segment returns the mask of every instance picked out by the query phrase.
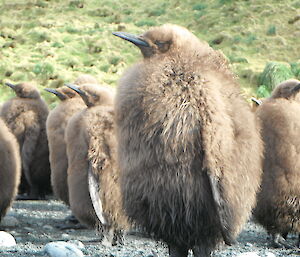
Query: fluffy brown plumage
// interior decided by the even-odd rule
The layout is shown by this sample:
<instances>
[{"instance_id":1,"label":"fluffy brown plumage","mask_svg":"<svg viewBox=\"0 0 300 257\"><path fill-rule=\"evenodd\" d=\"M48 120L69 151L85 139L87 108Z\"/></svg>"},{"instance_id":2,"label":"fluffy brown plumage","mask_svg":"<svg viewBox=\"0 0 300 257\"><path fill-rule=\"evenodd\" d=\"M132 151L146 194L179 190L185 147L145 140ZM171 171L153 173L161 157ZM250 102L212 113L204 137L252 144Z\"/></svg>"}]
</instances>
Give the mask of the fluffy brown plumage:
<instances>
[{"instance_id":1,"label":"fluffy brown plumage","mask_svg":"<svg viewBox=\"0 0 300 257\"><path fill-rule=\"evenodd\" d=\"M18 187L20 182L21 172L21 163L18 143L14 135L10 131L4 122L0 118L0 161L1 165L0 172L0 220L6 213L17 193Z\"/></svg>"},{"instance_id":2,"label":"fluffy brown plumage","mask_svg":"<svg viewBox=\"0 0 300 257\"><path fill-rule=\"evenodd\" d=\"M85 84L98 84L98 81L92 76L88 74L81 74L81 75L77 77L78 78L74 81L74 85L75 84L79 86Z\"/></svg>"},{"instance_id":3,"label":"fluffy brown plumage","mask_svg":"<svg viewBox=\"0 0 300 257\"><path fill-rule=\"evenodd\" d=\"M256 112L261 123L262 131L262 135L265 145L265 156L263 166L263 177L261 191L258 196L258 202L254 212L255 219L273 236L275 246L288 246L280 236L291 232L300 232L300 181L299 177L300 173L300 121L299 117L300 107L300 81L296 80L288 80L278 85L274 90L270 98L264 100Z\"/></svg>"},{"instance_id":4,"label":"fluffy brown plumage","mask_svg":"<svg viewBox=\"0 0 300 257\"><path fill-rule=\"evenodd\" d=\"M67 173L68 163L66 149L65 134L65 130L68 122L71 117L77 112L85 108L86 106L79 95L71 89L65 86L55 89L46 89L46 90L55 94L61 101L49 114L46 123L48 141L49 141L49 155L51 170L51 183L55 196L69 206L69 198L67 178Z\"/></svg>"},{"instance_id":5,"label":"fluffy brown plumage","mask_svg":"<svg viewBox=\"0 0 300 257\"><path fill-rule=\"evenodd\" d=\"M114 34L133 43L139 47L145 58L128 70L120 80L115 103L119 164L121 172L121 187L125 211L131 221L145 228L147 232L154 234L156 238L164 240L168 244L170 256L187 256L188 249L193 249L194 256L208 256L217 243L223 239L228 244L232 243L247 219L255 202L256 193L259 187L261 174L262 144L254 115L240 93L240 89L222 54L209 47L207 43L202 42L187 30L176 25L166 25L151 29L141 36L135 37L126 33Z\"/></svg>"},{"instance_id":6,"label":"fluffy brown plumage","mask_svg":"<svg viewBox=\"0 0 300 257\"><path fill-rule=\"evenodd\" d=\"M34 199L39 198L43 198L47 193L51 192L49 155L48 144L46 133L46 121L48 113L48 108L43 99L41 99L39 92L33 84L26 83L22 83L15 85L7 83L16 93L17 97L9 100L3 104L1 111L1 116L17 139L19 144L22 164L21 189L23 188L24 192L28 194L28 198Z\"/></svg>"},{"instance_id":7,"label":"fluffy brown plumage","mask_svg":"<svg viewBox=\"0 0 300 257\"><path fill-rule=\"evenodd\" d=\"M71 208L75 216L84 224L90 227L94 227L99 224L99 220L96 214L100 213L100 221L109 226L113 225L114 228L118 228L115 221L119 216L118 208L120 209L121 202L120 191L113 191L117 182L117 171L115 167L115 150L116 144L113 132L113 91L108 88L85 84L79 87L80 93L88 108L74 115L69 122L67 128L66 133L68 160L69 164L68 171L68 179L70 203ZM90 173L96 180L96 184L100 185L100 194L97 196L102 209L94 211L93 204L90 195L88 181L88 169Z\"/></svg>"}]
</instances>

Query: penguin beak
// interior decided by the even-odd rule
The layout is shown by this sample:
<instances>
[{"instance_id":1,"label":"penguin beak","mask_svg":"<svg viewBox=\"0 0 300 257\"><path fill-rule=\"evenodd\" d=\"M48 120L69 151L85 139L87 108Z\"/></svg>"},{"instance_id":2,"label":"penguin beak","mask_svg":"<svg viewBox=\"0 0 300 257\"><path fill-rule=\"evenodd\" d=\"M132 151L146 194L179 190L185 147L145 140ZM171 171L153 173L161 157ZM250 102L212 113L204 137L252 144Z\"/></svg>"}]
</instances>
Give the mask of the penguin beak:
<instances>
[{"instance_id":1,"label":"penguin beak","mask_svg":"<svg viewBox=\"0 0 300 257\"><path fill-rule=\"evenodd\" d=\"M146 41L142 39L138 36L124 32L113 32L112 34L123 39L128 41L134 44L139 47L150 47L150 46Z\"/></svg>"},{"instance_id":2,"label":"penguin beak","mask_svg":"<svg viewBox=\"0 0 300 257\"><path fill-rule=\"evenodd\" d=\"M54 89L48 88L44 88L44 90L54 94L61 99L64 99L65 97L63 94Z\"/></svg>"},{"instance_id":3,"label":"penguin beak","mask_svg":"<svg viewBox=\"0 0 300 257\"><path fill-rule=\"evenodd\" d=\"M65 84L65 86L66 86L78 93L79 95L84 96L87 94L83 91L79 89L79 87L73 84Z\"/></svg>"},{"instance_id":4,"label":"penguin beak","mask_svg":"<svg viewBox=\"0 0 300 257\"><path fill-rule=\"evenodd\" d=\"M14 90L15 90L16 85L9 83L5 83L6 86L8 86Z\"/></svg>"},{"instance_id":5,"label":"penguin beak","mask_svg":"<svg viewBox=\"0 0 300 257\"><path fill-rule=\"evenodd\" d=\"M298 93L300 89L300 84L298 84L298 85L294 87L292 91L294 92L292 93Z\"/></svg>"},{"instance_id":6,"label":"penguin beak","mask_svg":"<svg viewBox=\"0 0 300 257\"><path fill-rule=\"evenodd\" d=\"M262 104L262 101L258 99L254 98L256 97L251 97L251 102L252 100L255 104L256 102L256 106L257 104L258 106Z\"/></svg>"}]
</instances>

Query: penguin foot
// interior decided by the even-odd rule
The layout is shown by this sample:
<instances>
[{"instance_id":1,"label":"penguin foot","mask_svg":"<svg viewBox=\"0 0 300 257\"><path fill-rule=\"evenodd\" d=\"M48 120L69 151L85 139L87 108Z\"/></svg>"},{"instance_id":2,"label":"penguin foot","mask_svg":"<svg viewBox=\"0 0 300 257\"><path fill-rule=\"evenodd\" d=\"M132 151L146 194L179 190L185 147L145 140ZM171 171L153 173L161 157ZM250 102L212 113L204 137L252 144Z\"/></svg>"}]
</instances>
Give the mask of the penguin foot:
<instances>
[{"instance_id":1,"label":"penguin foot","mask_svg":"<svg viewBox=\"0 0 300 257\"><path fill-rule=\"evenodd\" d=\"M78 221L74 215L68 215L64 220L64 222L59 224L55 225L55 227L61 230L72 229L87 229L87 227L83 225Z\"/></svg>"},{"instance_id":2,"label":"penguin foot","mask_svg":"<svg viewBox=\"0 0 300 257\"><path fill-rule=\"evenodd\" d=\"M292 249L296 248L295 246L291 245L288 243L286 241L279 233L277 233L273 235L272 244L273 242L273 247L278 248L283 248Z\"/></svg>"}]
</instances>

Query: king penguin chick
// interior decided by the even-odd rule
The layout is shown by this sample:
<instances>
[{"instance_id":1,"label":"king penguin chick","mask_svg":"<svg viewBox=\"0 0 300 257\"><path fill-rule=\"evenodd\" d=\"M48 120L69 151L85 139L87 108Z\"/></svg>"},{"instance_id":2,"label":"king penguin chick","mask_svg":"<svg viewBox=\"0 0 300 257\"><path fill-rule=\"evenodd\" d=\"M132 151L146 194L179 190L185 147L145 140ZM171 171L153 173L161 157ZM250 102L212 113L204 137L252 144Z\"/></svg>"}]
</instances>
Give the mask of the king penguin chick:
<instances>
[{"instance_id":1,"label":"king penguin chick","mask_svg":"<svg viewBox=\"0 0 300 257\"><path fill-rule=\"evenodd\" d=\"M300 141L299 137L300 133L300 120L299 116L300 108L300 81L292 79L280 83L273 91L271 97L265 99L256 112L262 128L262 136L265 146L265 155L263 165L263 175L261 191L258 195L258 199L257 206L254 211L254 218L259 223L272 235L273 245L276 247L293 247L280 235L286 235L290 232L300 233Z\"/></svg>"},{"instance_id":2,"label":"king penguin chick","mask_svg":"<svg viewBox=\"0 0 300 257\"><path fill-rule=\"evenodd\" d=\"M220 241L224 240L226 244L231 245L248 218L255 203L256 196L261 180L263 147L255 117L246 101L241 95L241 91L223 55L209 47L207 43L201 41L186 29L175 25L164 25L159 27L155 27L140 36L119 32L113 34L132 43L140 49L144 58L127 71L120 80L115 101L115 113L118 148L118 159L121 177L121 192L125 211L131 222L141 226L147 231L168 244L170 257L187 257L191 248L195 257L207 257Z\"/></svg>"},{"instance_id":3,"label":"king penguin chick","mask_svg":"<svg viewBox=\"0 0 300 257\"><path fill-rule=\"evenodd\" d=\"M71 208L75 216L84 224L90 227L94 227L98 224L104 231L105 240L113 244L116 239L123 224L127 224L121 209L121 205L120 188L118 182L118 171L116 167L115 154L115 150L116 144L113 129L113 99L114 93L111 88L86 84L79 87L70 86L79 93L86 104L88 108L74 115L68 124L66 133L68 160L69 161L68 174L69 195Z\"/></svg>"},{"instance_id":4,"label":"king penguin chick","mask_svg":"<svg viewBox=\"0 0 300 257\"><path fill-rule=\"evenodd\" d=\"M27 195L23 199L40 199L45 198L45 195L51 192L49 155L48 144L46 132L46 120L49 112L47 106L36 87L28 83L22 83L15 85L7 82L6 85L13 89L16 93L16 97L9 100L3 104L1 111L1 116L17 139L19 144L22 165L21 186L21 194L22 192L22 188Z\"/></svg>"},{"instance_id":5,"label":"king penguin chick","mask_svg":"<svg viewBox=\"0 0 300 257\"><path fill-rule=\"evenodd\" d=\"M21 175L21 162L18 143L15 137L8 128L2 119L0 119L0 161L1 165L0 172L0 221L5 215L7 211L11 205L17 193Z\"/></svg>"},{"instance_id":6,"label":"king penguin chick","mask_svg":"<svg viewBox=\"0 0 300 257\"><path fill-rule=\"evenodd\" d=\"M53 190L55 196L69 206L69 198L67 178L67 173L68 163L66 149L65 134L65 130L68 122L71 117L77 112L85 108L86 106L79 95L71 89L65 86L55 89L46 88L45 90L54 94L58 97L61 101L54 109L50 111L46 122L47 134L49 145L49 155L51 170L51 183Z\"/></svg>"}]
</instances>

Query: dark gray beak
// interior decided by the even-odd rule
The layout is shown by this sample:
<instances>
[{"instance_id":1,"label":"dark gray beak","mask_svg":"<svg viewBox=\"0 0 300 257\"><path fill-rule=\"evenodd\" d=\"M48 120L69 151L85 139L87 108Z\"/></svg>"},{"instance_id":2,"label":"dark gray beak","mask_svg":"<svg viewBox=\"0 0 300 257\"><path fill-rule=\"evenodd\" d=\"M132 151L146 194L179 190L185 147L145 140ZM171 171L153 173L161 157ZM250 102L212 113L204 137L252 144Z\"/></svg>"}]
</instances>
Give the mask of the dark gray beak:
<instances>
[{"instance_id":1,"label":"dark gray beak","mask_svg":"<svg viewBox=\"0 0 300 257\"><path fill-rule=\"evenodd\" d=\"M9 83L5 83L6 86L8 86L14 90L16 86L16 85Z\"/></svg>"},{"instance_id":2,"label":"dark gray beak","mask_svg":"<svg viewBox=\"0 0 300 257\"><path fill-rule=\"evenodd\" d=\"M251 100L258 105L261 105L262 103L262 101L253 97L251 97Z\"/></svg>"},{"instance_id":3,"label":"dark gray beak","mask_svg":"<svg viewBox=\"0 0 300 257\"><path fill-rule=\"evenodd\" d=\"M83 91L79 89L79 87L73 84L65 84L65 86L66 86L78 93L79 95L84 96L87 94Z\"/></svg>"},{"instance_id":4,"label":"dark gray beak","mask_svg":"<svg viewBox=\"0 0 300 257\"><path fill-rule=\"evenodd\" d=\"M293 88L292 92L294 93L298 93L300 89L300 84L299 84Z\"/></svg>"},{"instance_id":5,"label":"dark gray beak","mask_svg":"<svg viewBox=\"0 0 300 257\"><path fill-rule=\"evenodd\" d=\"M138 36L129 33L123 32L113 32L112 34L123 39L128 41L134 44L139 47L150 47L150 45L145 41Z\"/></svg>"},{"instance_id":6,"label":"dark gray beak","mask_svg":"<svg viewBox=\"0 0 300 257\"><path fill-rule=\"evenodd\" d=\"M61 93L59 92L54 89L48 88L44 88L44 90L54 94L61 99L64 99L66 97Z\"/></svg>"}]
</instances>

